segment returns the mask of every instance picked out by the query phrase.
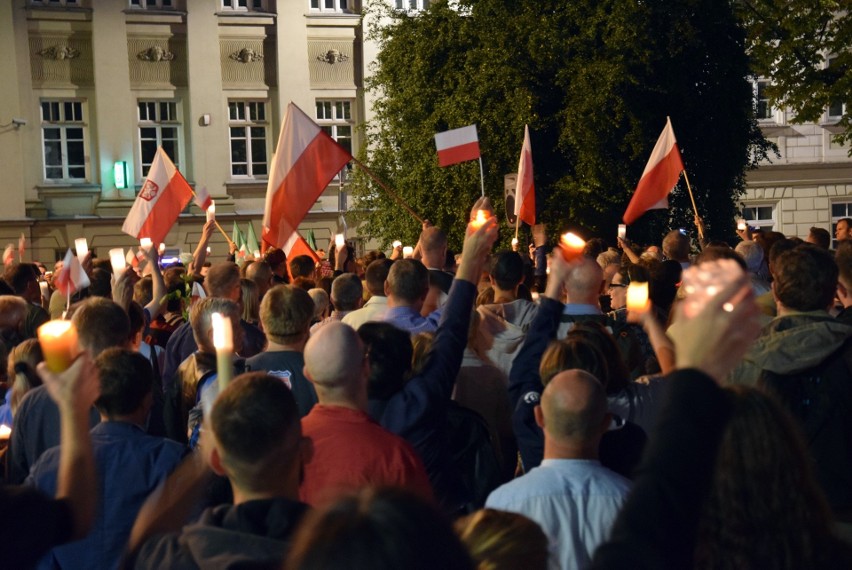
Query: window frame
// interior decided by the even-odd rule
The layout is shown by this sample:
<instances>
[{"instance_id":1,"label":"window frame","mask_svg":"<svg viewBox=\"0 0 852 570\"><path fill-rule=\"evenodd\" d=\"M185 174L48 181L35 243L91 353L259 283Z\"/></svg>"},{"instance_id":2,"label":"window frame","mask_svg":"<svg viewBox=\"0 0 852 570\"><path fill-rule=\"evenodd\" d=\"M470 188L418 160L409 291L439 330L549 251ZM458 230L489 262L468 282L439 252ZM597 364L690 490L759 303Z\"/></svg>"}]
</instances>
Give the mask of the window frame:
<instances>
[{"instance_id":1,"label":"window frame","mask_svg":"<svg viewBox=\"0 0 852 570\"><path fill-rule=\"evenodd\" d=\"M852 199L848 200L837 200L831 202L830 221L831 244L832 249L836 249L839 243L836 239L836 226L839 220L845 218L852 218ZM845 213L840 215L835 215L835 206L845 206Z\"/></svg>"},{"instance_id":2,"label":"window frame","mask_svg":"<svg viewBox=\"0 0 852 570\"><path fill-rule=\"evenodd\" d=\"M309 11L313 13L351 13L353 0L309 0ZM327 6L328 3L332 3L331 7Z\"/></svg>"},{"instance_id":3,"label":"window frame","mask_svg":"<svg viewBox=\"0 0 852 570\"><path fill-rule=\"evenodd\" d=\"M85 99L75 98L43 98L39 100L40 131L42 154L42 168L43 180L47 183L82 183L90 180L88 139L88 124L86 123L87 103ZM48 168L57 168L57 165L48 165L47 141L58 141L60 148L60 165L62 177L48 177ZM69 162L68 143L78 141L82 148L82 164L71 165ZM79 120L66 120L66 112L68 105L79 105ZM57 105L57 119L51 111L49 118L45 119L45 105ZM67 129L81 129L80 139L69 139ZM59 129L59 139L48 139L46 129ZM70 169L78 169L83 167L83 177L70 176Z\"/></svg>"},{"instance_id":4,"label":"window frame","mask_svg":"<svg viewBox=\"0 0 852 570\"><path fill-rule=\"evenodd\" d=\"M269 116L270 102L265 99L242 98L238 99L229 99L227 103L229 154L230 177L234 180L268 180L270 164L269 141L271 121ZM243 140L245 145L245 174L234 174L234 140ZM264 154L263 161L254 160L252 144L252 140L264 140ZM263 113L263 120L251 120L249 111L252 105L262 105ZM242 109L242 118L232 119L231 104L240 105ZM245 128L244 137L233 137L233 128ZM261 174L254 173L256 166L261 164L265 165L265 172ZM252 134L254 129L263 129L263 137L253 137ZM243 164L241 161L235 164Z\"/></svg>"},{"instance_id":5,"label":"window frame","mask_svg":"<svg viewBox=\"0 0 852 570\"><path fill-rule=\"evenodd\" d=\"M771 83L769 79L761 78L757 78L752 81L754 108L755 116L758 121L762 123L771 122L776 122L776 109L772 106L768 97L760 98L762 87L768 87ZM761 105L764 105L766 110L764 116L761 116L760 111Z\"/></svg>"},{"instance_id":6,"label":"window frame","mask_svg":"<svg viewBox=\"0 0 852 570\"><path fill-rule=\"evenodd\" d=\"M397 10L409 12L418 12L428 10L431 4L431 0L395 0L395 6Z\"/></svg>"},{"instance_id":7,"label":"window frame","mask_svg":"<svg viewBox=\"0 0 852 570\"><path fill-rule=\"evenodd\" d=\"M137 157L139 167L137 171L140 175L139 180L144 181L148 174L143 149L143 140L153 140L149 138L143 138L142 129L155 129L156 134L154 140L157 148L162 145L163 140L174 140L175 152L168 154L179 171L182 163L182 156L183 146L181 106L177 99L137 98ZM155 119L142 118L142 106L153 105ZM162 105L173 105L173 116L163 120L162 115ZM171 128L175 129L174 139L163 137L163 128Z\"/></svg>"},{"instance_id":8,"label":"window frame","mask_svg":"<svg viewBox=\"0 0 852 570\"><path fill-rule=\"evenodd\" d=\"M129 9L134 10L176 10L176 0L128 0ZM170 5L163 5L167 3Z\"/></svg>"},{"instance_id":9,"label":"window frame","mask_svg":"<svg viewBox=\"0 0 852 570\"><path fill-rule=\"evenodd\" d=\"M254 12L268 12L267 0L219 0L219 9L224 12L243 12L247 13ZM244 1L247 6L239 6L240 2Z\"/></svg>"},{"instance_id":10,"label":"window frame","mask_svg":"<svg viewBox=\"0 0 852 570\"><path fill-rule=\"evenodd\" d=\"M777 202L759 202L743 204L740 212L743 219L750 227L757 227L774 231L777 224ZM760 217L760 208L770 208L771 214L770 218ZM748 210L753 210L755 215L750 218L746 215Z\"/></svg>"},{"instance_id":11,"label":"window frame","mask_svg":"<svg viewBox=\"0 0 852 570\"><path fill-rule=\"evenodd\" d=\"M354 132L355 118L354 120L355 100L348 98L317 98L315 101L315 120L318 126L329 135L332 139L350 152L353 156L356 154ZM320 105L327 106L330 112L330 117L320 115ZM349 130L348 135L342 135L337 132L340 127L345 127ZM348 145L339 143L342 140L348 140ZM338 111L341 111L340 116L338 116ZM338 179L339 173L334 178Z\"/></svg>"},{"instance_id":12,"label":"window frame","mask_svg":"<svg viewBox=\"0 0 852 570\"><path fill-rule=\"evenodd\" d=\"M83 6L82 0L28 0L28 5L36 7L46 7L51 8L55 7L70 8L79 8Z\"/></svg>"}]
</instances>

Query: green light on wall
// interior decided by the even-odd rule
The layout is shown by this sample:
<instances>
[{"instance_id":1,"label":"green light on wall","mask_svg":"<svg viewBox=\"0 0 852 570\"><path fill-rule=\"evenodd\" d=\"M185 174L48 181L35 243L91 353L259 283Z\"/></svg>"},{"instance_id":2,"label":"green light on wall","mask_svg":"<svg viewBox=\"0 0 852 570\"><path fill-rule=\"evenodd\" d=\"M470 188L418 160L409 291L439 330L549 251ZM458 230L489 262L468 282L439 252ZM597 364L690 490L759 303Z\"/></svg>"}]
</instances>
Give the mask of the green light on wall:
<instances>
[{"instance_id":1,"label":"green light on wall","mask_svg":"<svg viewBox=\"0 0 852 570\"><path fill-rule=\"evenodd\" d=\"M126 189L128 186L127 161L118 161L114 163L114 175L115 185L117 189Z\"/></svg>"}]
</instances>

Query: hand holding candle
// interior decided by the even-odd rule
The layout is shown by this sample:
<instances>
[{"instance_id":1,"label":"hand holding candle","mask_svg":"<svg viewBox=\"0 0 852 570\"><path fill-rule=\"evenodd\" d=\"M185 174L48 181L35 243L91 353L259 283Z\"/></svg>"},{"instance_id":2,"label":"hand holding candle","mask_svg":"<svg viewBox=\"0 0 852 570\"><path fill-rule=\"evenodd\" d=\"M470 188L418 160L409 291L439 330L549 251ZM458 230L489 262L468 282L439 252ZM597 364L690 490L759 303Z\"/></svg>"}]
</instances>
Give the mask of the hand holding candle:
<instances>
[{"instance_id":1,"label":"hand holding candle","mask_svg":"<svg viewBox=\"0 0 852 570\"><path fill-rule=\"evenodd\" d=\"M76 238L75 241L75 247L77 256L81 261L85 257L89 250L88 251L87 238Z\"/></svg>"},{"instance_id":2,"label":"hand holding candle","mask_svg":"<svg viewBox=\"0 0 852 570\"><path fill-rule=\"evenodd\" d=\"M578 236L570 232L569 232L561 236L560 247L564 259L569 262L577 259L582 256L585 246L585 241Z\"/></svg>"},{"instance_id":3,"label":"hand holding candle","mask_svg":"<svg viewBox=\"0 0 852 570\"><path fill-rule=\"evenodd\" d=\"M403 249L403 258L406 259L411 258L413 254L414 248L411 246L404 246Z\"/></svg>"},{"instance_id":4,"label":"hand holding candle","mask_svg":"<svg viewBox=\"0 0 852 570\"><path fill-rule=\"evenodd\" d=\"M626 302L627 308L630 313L641 314L647 313L651 307L651 303L649 297L649 287L647 282L631 282L627 287Z\"/></svg>"},{"instance_id":5,"label":"hand holding candle","mask_svg":"<svg viewBox=\"0 0 852 570\"><path fill-rule=\"evenodd\" d=\"M478 209L474 218L470 222L470 227L474 230L476 230L483 226L490 217L489 212L482 209Z\"/></svg>"},{"instance_id":6,"label":"hand holding candle","mask_svg":"<svg viewBox=\"0 0 852 570\"><path fill-rule=\"evenodd\" d=\"M225 388L230 381L232 376L233 363L232 359L233 349L233 335L231 319L222 313L214 312L211 316L211 321L213 333L213 343L216 351L217 359L217 379L220 393Z\"/></svg>"},{"instance_id":7,"label":"hand holding candle","mask_svg":"<svg viewBox=\"0 0 852 570\"><path fill-rule=\"evenodd\" d=\"M126 268L126 257L123 248L114 248L109 251L109 254L114 276L116 282L121 278Z\"/></svg>"},{"instance_id":8,"label":"hand holding candle","mask_svg":"<svg viewBox=\"0 0 852 570\"><path fill-rule=\"evenodd\" d=\"M59 373L67 369L72 363L78 352L78 338L76 329L72 322L67 320L52 320L39 327L37 332L38 338L44 357L47 368L52 372Z\"/></svg>"},{"instance_id":9,"label":"hand holding candle","mask_svg":"<svg viewBox=\"0 0 852 570\"><path fill-rule=\"evenodd\" d=\"M216 218L215 215L216 210L215 209L215 202L211 200L211 204L210 205L206 211L206 222L215 221Z\"/></svg>"}]
</instances>

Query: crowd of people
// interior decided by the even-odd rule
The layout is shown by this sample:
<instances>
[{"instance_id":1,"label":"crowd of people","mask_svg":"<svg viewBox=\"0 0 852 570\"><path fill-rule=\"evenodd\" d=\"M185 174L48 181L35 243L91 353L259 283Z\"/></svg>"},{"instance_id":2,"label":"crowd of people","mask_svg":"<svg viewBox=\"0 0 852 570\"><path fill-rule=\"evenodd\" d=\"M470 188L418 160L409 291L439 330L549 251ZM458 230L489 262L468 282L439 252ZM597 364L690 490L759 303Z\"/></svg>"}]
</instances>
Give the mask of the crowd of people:
<instances>
[{"instance_id":1,"label":"crowd of people","mask_svg":"<svg viewBox=\"0 0 852 570\"><path fill-rule=\"evenodd\" d=\"M352 245L330 248L328 256L288 258L277 248L256 259L240 257L211 264L205 254L215 226L208 221L194 255L165 267L155 248L141 249L142 264L115 276L107 259L80 258L91 285L66 299L40 263L10 263L0 284L0 357L6 360L0 421L6 428L0 501L0 566L11 568L494 568L852 568L852 219L837 223L835 251L825 230L814 228L806 241L767 231L738 230L737 247L672 230L656 245L590 238L581 253L548 243L540 231L528 247L494 252L499 225L492 212L483 224L472 215L458 256L449 251L446 231L425 223L414 253L372 251L357 259ZM64 372L47 367L37 329L50 319L70 320L77 332L78 356ZM233 352L217 359L213 322L217 314L232 323ZM648 302L630 297L637 284L647 284Z\"/></svg>"}]
</instances>

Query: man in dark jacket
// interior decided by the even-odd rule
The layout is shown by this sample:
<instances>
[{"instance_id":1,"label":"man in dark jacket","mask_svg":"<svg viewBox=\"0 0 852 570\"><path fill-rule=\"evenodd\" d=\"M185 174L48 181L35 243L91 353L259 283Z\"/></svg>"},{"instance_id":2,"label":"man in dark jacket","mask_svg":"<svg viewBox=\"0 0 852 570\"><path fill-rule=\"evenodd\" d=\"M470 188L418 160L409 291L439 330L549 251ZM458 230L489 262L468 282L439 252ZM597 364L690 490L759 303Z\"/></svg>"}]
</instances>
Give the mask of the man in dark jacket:
<instances>
[{"instance_id":1,"label":"man in dark jacket","mask_svg":"<svg viewBox=\"0 0 852 570\"><path fill-rule=\"evenodd\" d=\"M163 490L151 496L141 511L132 531L126 567L186 569L222 567L280 568L293 533L308 507L297 500L304 448L299 415L291 392L280 379L261 373L248 373L235 378L219 396L214 405L208 422L210 437L201 443L206 462L198 452L185 462L166 482ZM234 503L204 510L198 521L179 530L206 487L204 483L211 471L227 477L233 489Z\"/></svg>"}]
</instances>

